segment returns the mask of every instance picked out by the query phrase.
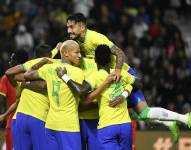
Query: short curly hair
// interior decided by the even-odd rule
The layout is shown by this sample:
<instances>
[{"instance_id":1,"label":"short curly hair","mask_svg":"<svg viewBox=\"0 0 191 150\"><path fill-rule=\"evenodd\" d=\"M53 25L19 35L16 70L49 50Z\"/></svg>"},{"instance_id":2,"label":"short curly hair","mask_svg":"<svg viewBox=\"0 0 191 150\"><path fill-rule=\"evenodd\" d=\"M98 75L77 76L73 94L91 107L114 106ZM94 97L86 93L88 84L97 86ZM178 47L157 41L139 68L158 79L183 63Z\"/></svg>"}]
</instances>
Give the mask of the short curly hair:
<instances>
[{"instance_id":1,"label":"short curly hair","mask_svg":"<svg viewBox=\"0 0 191 150\"><path fill-rule=\"evenodd\" d=\"M95 60L98 65L102 66L106 66L110 64L111 60L111 52L110 48L106 45L99 45L95 50Z\"/></svg>"}]
</instances>

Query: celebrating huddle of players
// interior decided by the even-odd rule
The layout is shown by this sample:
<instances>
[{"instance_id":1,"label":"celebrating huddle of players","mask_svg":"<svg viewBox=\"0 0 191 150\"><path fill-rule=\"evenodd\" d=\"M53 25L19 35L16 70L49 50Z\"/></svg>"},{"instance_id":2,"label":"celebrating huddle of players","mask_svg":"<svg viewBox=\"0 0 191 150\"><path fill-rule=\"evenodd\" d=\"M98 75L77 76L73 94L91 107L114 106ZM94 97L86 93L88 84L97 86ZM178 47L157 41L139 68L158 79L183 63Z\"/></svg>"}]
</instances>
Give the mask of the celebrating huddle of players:
<instances>
[{"instance_id":1,"label":"celebrating huddle of players","mask_svg":"<svg viewBox=\"0 0 191 150\"><path fill-rule=\"evenodd\" d=\"M179 140L179 130L177 121L191 127L191 117L190 113L183 115L158 107L149 107L146 102L145 98L141 89L141 82L136 76L135 72L125 61L125 56L122 50L119 48L104 35L86 28L86 19L81 13L70 15L67 21L67 29L70 39L63 42L59 42L55 49L51 50L47 45L42 45L36 49L36 58L8 69L5 74L8 80L15 89L16 100L2 117L4 117L14 110L17 110L11 121L11 125L12 141L14 150L100 150L114 150L118 149L129 150L135 149L135 141L132 141L132 137L135 133L132 130L131 119L137 120L140 119L162 124L169 127L173 135L173 139L175 143ZM60 53L62 59L53 59L57 53Z\"/></svg>"}]
</instances>

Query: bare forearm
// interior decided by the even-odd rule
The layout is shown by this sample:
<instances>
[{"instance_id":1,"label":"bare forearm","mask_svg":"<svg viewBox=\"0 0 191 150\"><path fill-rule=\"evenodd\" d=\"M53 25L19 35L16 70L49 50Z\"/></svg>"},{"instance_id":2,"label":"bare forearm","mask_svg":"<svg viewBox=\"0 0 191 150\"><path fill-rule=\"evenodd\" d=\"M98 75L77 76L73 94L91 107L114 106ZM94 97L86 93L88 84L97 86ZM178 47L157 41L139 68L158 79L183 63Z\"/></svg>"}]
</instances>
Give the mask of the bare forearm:
<instances>
[{"instance_id":1,"label":"bare forearm","mask_svg":"<svg viewBox=\"0 0 191 150\"><path fill-rule=\"evenodd\" d=\"M15 86L17 85L16 82L18 80L14 80L18 78L17 77L20 79L20 78L19 74L15 79L15 77L16 75L21 73L25 72L25 71L22 65L18 65L16 66L11 68L6 71L5 73L7 76L10 82L13 86Z\"/></svg>"},{"instance_id":2,"label":"bare forearm","mask_svg":"<svg viewBox=\"0 0 191 150\"><path fill-rule=\"evenodd\" d=\"M41 67L46 64L49 64L54 63L46 58L43 58L42 60L35 64L31 67L31 70L37 70Z\"/></svg>"},{"instance_id":3,"label":"bare forearm","mask_svg":"<svg viewBox=\"0 0 191 150\"><path fill-rule=\"evenodd\" d=\"M79 106L79 111L84 111L93 109L98 108L98 103L96 102L92 102L88 104L80 103Z\"/></svg>"},{"instance_id":4,"label":"bare forearm","mask_svg":"<svg viewBox=\"0 0 191 150\"><path fill-rule=\"evenodd\" d=\"M126 58L124 53L121 49L114 45L111 49L112 55L113 53L116 57L116 64L115 69L121 69L124 62L125 62L125 58Z\"/></svg>"},{"instance_id":5,"label":"bare forearm","mask_svg":"<svg viewBox=\"0 0 191 150\"><path fill-rule=\"evenodd\" d=\"M25 73L21 73L14 75L14 80L20 82L24 82L25 81L24 74Z\"/></svg>"},{"instance_id":6,"label":"bare forearm","mask_svg":"<svg viewBox=\"0 0 191 150\"><path fill-rule=\"evenodd\" d=\"M37 71L35 70L29 70L31 71L26 71L28 72L24 73L24 77L27 81L31 81L40 79L40 78Z\"/></svg>"},{"instance_id":7,"label":"bare forearm","mask_svg":"<svg viewBox=\"0 0 191 150\"><path fill-rule=\"evenodd\" d=\"M22 83L22 88L25 88L33 90L42 90L47 88L46 83L45 81L39 81L41 80L37 81L25 82Z\"/></svg>"},{"instance_id":8,"label":"bare forearm","mask_svg":"<svg viewBox=\"0 0 191 150\"><path fill-rule=\"evenodd\" d=\"M15 103L12 104L7 110L4 114L5 118L10 114L15 111L16 111L17 107L19 103L19 98L18 98Z\"/></svg>"},{"instance_id":9,"label":"bare forearm","mask_svg":"<svg viewBox=\"0 0 191 150\"><path fill-rule=\"evenodd\" d=\"M87 95L85 99L86 103L89 103L93 100L99 95L100 95L101 92L106 88L107 88L108 84L104 82L103 83L102 85L101 85L95 90L89 94Z\"/></svg>"},{"instance_id":10,"label":"bare forearm","mask_svg":"<svg viewBox=\"0 0 191 150\"><path fill-rule=\"evenodd\" d=\"M87 96L87 94L90 90L90 89L85 81L84 83L83 81L83 84L79 84L76 82L72 80L69 80L67 83L68 86L79 94L77 95L80 95L80 97L84 97L86 94Z\"/></svg>"},{"instance_id":11,"label":"bare forearm","mask_svg":"<svg viewBox=\"0 0 191 150\"><path fill-rule=\"evenodd\" d=\"M25 72L25 71L22 65L18 65L16 66L15 66L11 68L10 68L4 73L8 76L15 75L16 74Z\"/></svg>"}]
</instances>

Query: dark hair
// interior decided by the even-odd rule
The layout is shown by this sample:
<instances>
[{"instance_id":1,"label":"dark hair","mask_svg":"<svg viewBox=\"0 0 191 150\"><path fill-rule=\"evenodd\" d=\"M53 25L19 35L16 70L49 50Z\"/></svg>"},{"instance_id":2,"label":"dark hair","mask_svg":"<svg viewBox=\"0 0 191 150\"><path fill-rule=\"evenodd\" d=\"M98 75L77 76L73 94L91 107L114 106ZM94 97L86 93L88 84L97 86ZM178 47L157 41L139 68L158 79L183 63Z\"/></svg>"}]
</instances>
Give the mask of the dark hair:
<instances>
[{"instance_id":1,"label":"dark hair","mask_svg":"<svg viewBox=\"0 0 191 150\"><path fill-rule=\"evenodd\" d=\"M99 45L95 50L95 60L98 65L103 66L108 66L106 65L110 64L111 60L111 52L110 48L106 45Z\"/></svg>"},{"instance_id":2,"label":"dark hair","mask_svg":"<svg viewBox=\"0 0 191 150\"><path fill-rule=\"evenodd\" d=\"M87 24L87 20L85 16L81 13L77 13L70 15L67 19L67 21L71 20L69 21L74 21L75 23L79 23L80 22L84 23L85 26Z\"/></svg>"},{"instance_id":3,"label":"dark hair","mask_svg":"<svg viewBox=\"0 0 191 150\"><path fill-rule=\"evenodd\" d=\"M28 59L28 53L24 50L16 50L14 53L13 51L14 55L12 59L14 60L15 64L16 65L25 63Z\"/></svg>"},{"instance_id":4,"label":"dark hair","mask_svg":"<svg viewBox=\"0 0 191 150\"><path fill-rule=\"evenodd\" d=\"M36 58L43 57L47 57L47 55L50 55L51 51L51 46L46 44L41 44L39 45L35 48L35 50Z\"/></svg>"}]
</instances>

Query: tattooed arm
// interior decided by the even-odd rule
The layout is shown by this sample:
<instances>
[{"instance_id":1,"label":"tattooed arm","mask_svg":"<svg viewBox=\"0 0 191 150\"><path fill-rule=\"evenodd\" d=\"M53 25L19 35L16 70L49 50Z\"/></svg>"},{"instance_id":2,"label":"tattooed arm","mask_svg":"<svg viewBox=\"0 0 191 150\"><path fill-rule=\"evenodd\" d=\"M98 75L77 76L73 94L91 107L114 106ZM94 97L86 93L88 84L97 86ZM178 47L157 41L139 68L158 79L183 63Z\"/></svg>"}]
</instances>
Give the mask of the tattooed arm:
<instances>
[{"instance_id":1,"label":"tattooed arm","mask_svg":"<svg viewBox=\"0 0 191 150\"><path fill-rule=\"evenodd\" d=\"M116 60L115 73L116 75L115 80L117 83L120 79L120 74L122 66L125 61L125 55L123 51L115 45L111 48L112 55L113 53L115 55L117 59Z\"/></svg>"}]
</instances>

